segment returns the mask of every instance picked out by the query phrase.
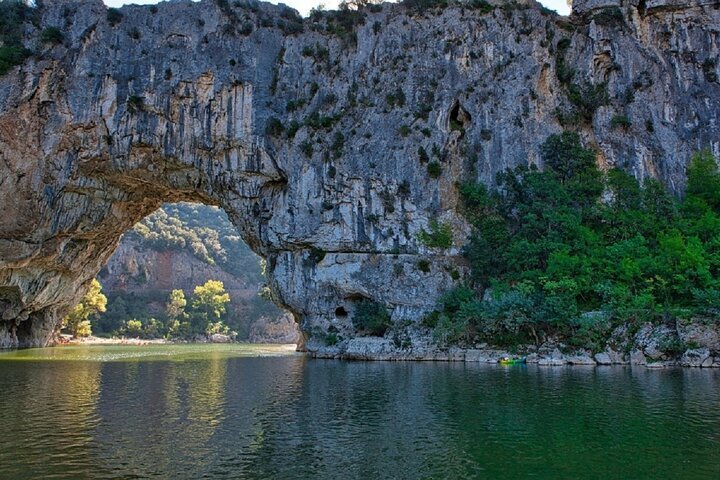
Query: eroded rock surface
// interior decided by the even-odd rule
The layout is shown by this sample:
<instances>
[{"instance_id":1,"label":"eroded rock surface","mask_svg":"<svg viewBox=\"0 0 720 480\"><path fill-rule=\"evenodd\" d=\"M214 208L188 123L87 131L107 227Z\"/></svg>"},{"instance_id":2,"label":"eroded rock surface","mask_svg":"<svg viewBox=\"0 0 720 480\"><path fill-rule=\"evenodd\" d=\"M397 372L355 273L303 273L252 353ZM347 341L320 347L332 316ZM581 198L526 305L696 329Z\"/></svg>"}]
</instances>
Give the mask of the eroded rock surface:
<instances>
[{"instance_id":1,"label":"eroded rock surface","mask_svg":"<svg viewBox=\"0 0 720 480\"><path fill-rule=\"evenodd\" d=\"M101 0L47 2L37 26L27 26L27 45L38 53L0 80L0 347L45 345L68 306L76 302L115 249L121 234L165 201L193 201L222 206L252 249L267 258L275 299L295 315L310 345L322 345L330 332L338 342L328 347L341 354L358 334L352 326L353 307L366 298L387 306L396 325L416 323L465 272L459 254L469 228L458 211L457 181L491 181L498 171L519 164L540 163L538 147L550 134L560 132L572 106L561 78L572 68L576 85L607 85L607 99L593 111L573 121L587 143L597 148L601 166L622 166L639 178L658 177L676 192L682 191L685 167L693 151L707 146L720 155L720 85L718 81L720 14L716 1L682 0L576 1L577 13L569 19L550 14L535 4L507 4L488 13L456 6L419 14L389 3L378 12L368 12L352 34L327 33L324 21L300 20L286 7L261 3L169 2L154 6L124 6L121 21L111 25ZM428 249L417 238L433 218L453 225L454 245L446 250ZM66 35L62 45L40 44L38 32L53 25ZM429 176L418 147L443 169L439 179ZM611 122L619 114L632 122L620 128Z\"/></svg>"}]
</instances>

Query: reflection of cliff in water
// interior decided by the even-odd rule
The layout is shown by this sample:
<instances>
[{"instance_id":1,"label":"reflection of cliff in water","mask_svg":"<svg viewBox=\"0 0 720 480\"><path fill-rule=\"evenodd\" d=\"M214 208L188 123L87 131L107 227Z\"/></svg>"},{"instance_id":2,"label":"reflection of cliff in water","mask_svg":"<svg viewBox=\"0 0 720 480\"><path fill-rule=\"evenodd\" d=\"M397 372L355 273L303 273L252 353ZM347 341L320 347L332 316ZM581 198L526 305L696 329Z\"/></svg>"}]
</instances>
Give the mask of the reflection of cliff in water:
<instances>
[{"instance_id":1,"label":"reflection of cliff in water","mask_svg":"<svg viewBox=\"0 0 720 480\"><path fill-rule=\"evenodd\" d=\"M222 358L211 352L205 360L96 363L86 362L4 362L0 368L0 478L63 476L67 478L107 477L210 478L310 478L314 479L421 478L523 478L542 472L553 478L586 478L588 472L601 472L606 478L715 478L720 465L716 452L720 445L720 371L682 369L661 371L617 367L597 368L566 368L512 367L443 363L359 363L314 360L296 355L268 358Z\"/></svg>"}]
</instances>

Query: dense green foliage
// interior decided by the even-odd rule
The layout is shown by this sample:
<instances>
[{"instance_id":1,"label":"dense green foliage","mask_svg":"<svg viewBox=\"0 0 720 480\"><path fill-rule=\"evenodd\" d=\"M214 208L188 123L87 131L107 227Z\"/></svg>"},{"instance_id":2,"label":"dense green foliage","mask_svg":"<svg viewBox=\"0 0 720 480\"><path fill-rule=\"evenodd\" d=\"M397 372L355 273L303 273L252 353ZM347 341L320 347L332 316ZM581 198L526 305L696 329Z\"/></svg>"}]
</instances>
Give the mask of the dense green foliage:
<instances>
[{"instance_id":1,"label":"dense green foliage","mask_svg":"<svg viewBox=\"0 0 720 480\"><path fill-rule=\"evenodd\" d=\"M40 41L46 43L59 44L63 43L64 39L64 34L56 27L47 27L41 32L40 37Z\"/></svg>"},{"instance_id":2,"label":"dense green foliage","mask_svg":"<svg viewBox=\"0 0 720 480\"><path fill-rule=\"evenodd\" d=\"M75 337L86 337L92 335L92 328L91 321L96 320L100 314L106 311L107 299L102 290L101 284L95 279L93 279L90 288L83 298L68 314L62 321L61 327L66 330Z\"/></svg>"},{"instance_id":3,"label":"dense green foliage","mask_svg":"<svg viewBox=\"0 0 720 480\"><path fill-rule=\"evenodd\" d=\"M26 2L19 0L0 0L0 75L4 75L13 67L19 65L30 55L30 51L25 48L22 43L23 24L35 20L35 9L31 8Z\"/></svg>"},{"instance_id":4,"label":"dense green foliage","mask_svg":"<svg viewBox=\"0 0 720 480\"><path fill-rule=\"evenodd\" d=\"M602 173L596 166L594 152L583 148L576 133L550 136L540 149L545 169L521 167L498 174L496 190L490 192L482 185L463 184L464 213L475 228L465 252L472 271L471 284L450 292L441 300L441 311L428 318L440 341L453 342L480 338L506 345L525 342L540 342L549 335L558 335L572 345L599 348L614 325L700 315L712 315L720 297L720 175L715 160L708 151L695 155L688 169L688 185L685 199L678 203L657 180L647 179L642 185L620 169Z\"/></svg>"},{"instance_id":5,"label":"dense green foliage","mask_svg":"<svg viewBox=\"0 0 720 480\"><path fill-rule=\"evenodd\" d=\"M222 281L208 280L205 284L196 286L189 303L182 290L174 290L167 296L164 311L160 311L151 316L147 309L147 301L163 302L163 298L157 294L141 297L137 305L120 296L111 303L104 315L97 316L93 323L97 333L104 334L124 335L130 337L153 338L173 338L190 339L196 336L209 335L216 333L238 335L235 331L231 332L230 323L226 308L231 296L225 291ZM98 311L105 312L104 308Z\"/></svg>"},{"instance_id":6,"label":"dense green foliage","mask_svg":"<svg viewBox=\"0 0 720 480\"><path fill-rule=\"evenodd\" d=\"M380 303L365 300L357 303L355 313L352 319L353 326L357 329L373 336L383 336L390 325L390 316L386 308Z\"/></svg>"},{"instance_id":7,"label":"dense green foliage","mask_svg":"<svg viewBox=\"0 0 720 480\"><path fill-rule=\"evenodd\" d=\"M453 241L453 234L452 227L448 224L442 223L433 218L429 224L430 231L423 230L418 236L421 243L430 248L451 248Z\"/></svg>"},{"instance_id":8,"label":"dense green foliage","mask_svg":"<svg viewBox=\"0 0 720 480\"><path fill-rule=\"evenodd\" d=\"M252 266L236 260L243 258L256 258L227 217L219 208L205 205L188 203L165 204L161 209L147 217L126 234L132 239L140 241L143 246L160 251L189 249L197 258L211 265L217 265L231 274L246 278L251 282L258 283L262 281L258 258Z\"/></svg>"}]
</instances>

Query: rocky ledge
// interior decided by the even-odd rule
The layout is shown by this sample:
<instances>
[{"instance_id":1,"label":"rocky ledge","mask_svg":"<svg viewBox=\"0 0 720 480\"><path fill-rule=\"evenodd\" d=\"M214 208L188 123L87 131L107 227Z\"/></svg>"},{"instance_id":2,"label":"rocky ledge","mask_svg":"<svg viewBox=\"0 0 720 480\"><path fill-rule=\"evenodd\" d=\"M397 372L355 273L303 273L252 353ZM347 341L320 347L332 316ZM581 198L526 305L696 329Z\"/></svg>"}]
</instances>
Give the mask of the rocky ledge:
<instances>
[{"instance_id":1,"label":"rocky ledge","mask_svg":"<svg viewBox=\"0 0 720 480\"><path fill-rule=\"evenodd\" d=\"M676 366L687 367L720 368L720 324L696 321L692 322L679 322L671 328L666 325L643 324L635 333L626 326L618 327L602 350L597 352L575 348L553 341L549 341L539 346L527 345L509 350L485 344L476 345L471 348L453 347L444 348L430 341L428 332L417 331L401 340L397 338L364 337L354 338L340 346L316 344L311 347L315 358L336 358L352 360L409 361L452 361L488 363L497 363L503 357L525 357L527 363L543 366L586 365L633 365L651 368L662 368Z\"/></svg>"}]
</instances>

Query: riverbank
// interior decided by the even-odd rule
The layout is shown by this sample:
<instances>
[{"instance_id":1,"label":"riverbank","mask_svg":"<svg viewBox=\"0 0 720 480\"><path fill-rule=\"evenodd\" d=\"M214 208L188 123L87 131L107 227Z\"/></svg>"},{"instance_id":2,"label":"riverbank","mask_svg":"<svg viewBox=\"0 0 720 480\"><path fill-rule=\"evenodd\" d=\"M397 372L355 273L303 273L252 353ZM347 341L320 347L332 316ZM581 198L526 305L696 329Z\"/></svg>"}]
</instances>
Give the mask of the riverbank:
<instances>
[{"instance_id":1,"label":"riverbank","mask_svg":"<svg viewBox=\"0 0 720 480\"><path fill-rule=\"evenodd\" d=\"M625 325L616 328L611 336L600 351L571 347L559 341L551 339L540 345L522 345L509 349L482 343L468 347L444 347L435 343L427 330L419 329L408 332L401 342L391 337L359 337L328 345L317 339L311 339L304 346L313 358L331 358L349 360L384 361L440 361L455 362L496 363L503 357L524 357L528 363L544 366L583 365L635 365L653 369L671 367L720 368L720 327L717 323L677 322L671 325L646 323L635 329Z\"/></svg>"},{"instance_id":2,"label":"riverbank","mask_svg":"<svg viewBox=\"0 0 720 480\"><path fill-rule=\"evenodd\" d=\"M308 352L313 358L370 361L418 361L463 362L497 364L502 357L521 357L526 359L526 363L542 366L565 366L582 365L586 366L625 365L643 366L650 369L676 367L720 368L720 356L712 355L708 349L690 349L677 358L656 359L650 358L641 350L633 350L627 353L615 351L611 349L595 354L587 350L578 350L570 352L562 352L558 346L544 346L535 351L525 354L484 345L479 348L466 348L452 347L445 349L435 346L429 346L418 348L401 349L394 346L391 341L380 338L358 338L349 341L345 349L322 348ZM533 349L529 346L521 350Z\"/></svg>"},{"instance_id":3,"label":"riverbank","mask_svg":"<svg viewBox=\"0 0 720 480\"><path fill-rule=\"evenodd\" d=\"M68 335L61 335L54 346L73 345L152 345L175 344L215 344L246 343L244 342L238 342L228 335L215 334L208 336L197 336L191 340L158 338L154 339L149 339L121 337L100 337L92 336L76 338ZM261 342L247 342L250 343L263 343Z\"/></svg>"},{"instance_id":4,"label":"riverbank","mask_svg":"<svg viewBox=\"0 0 720 480\"><path fill-rule=\"evenodd\" d=\"M56 344L56 346L74 345L133 345L137 346L142 345L172 344L175 342L165 339L148 339L117 337L108 338L91 336L87 337L74 338L69 336L63 335Z\"/></svg>"}]
</instances>

